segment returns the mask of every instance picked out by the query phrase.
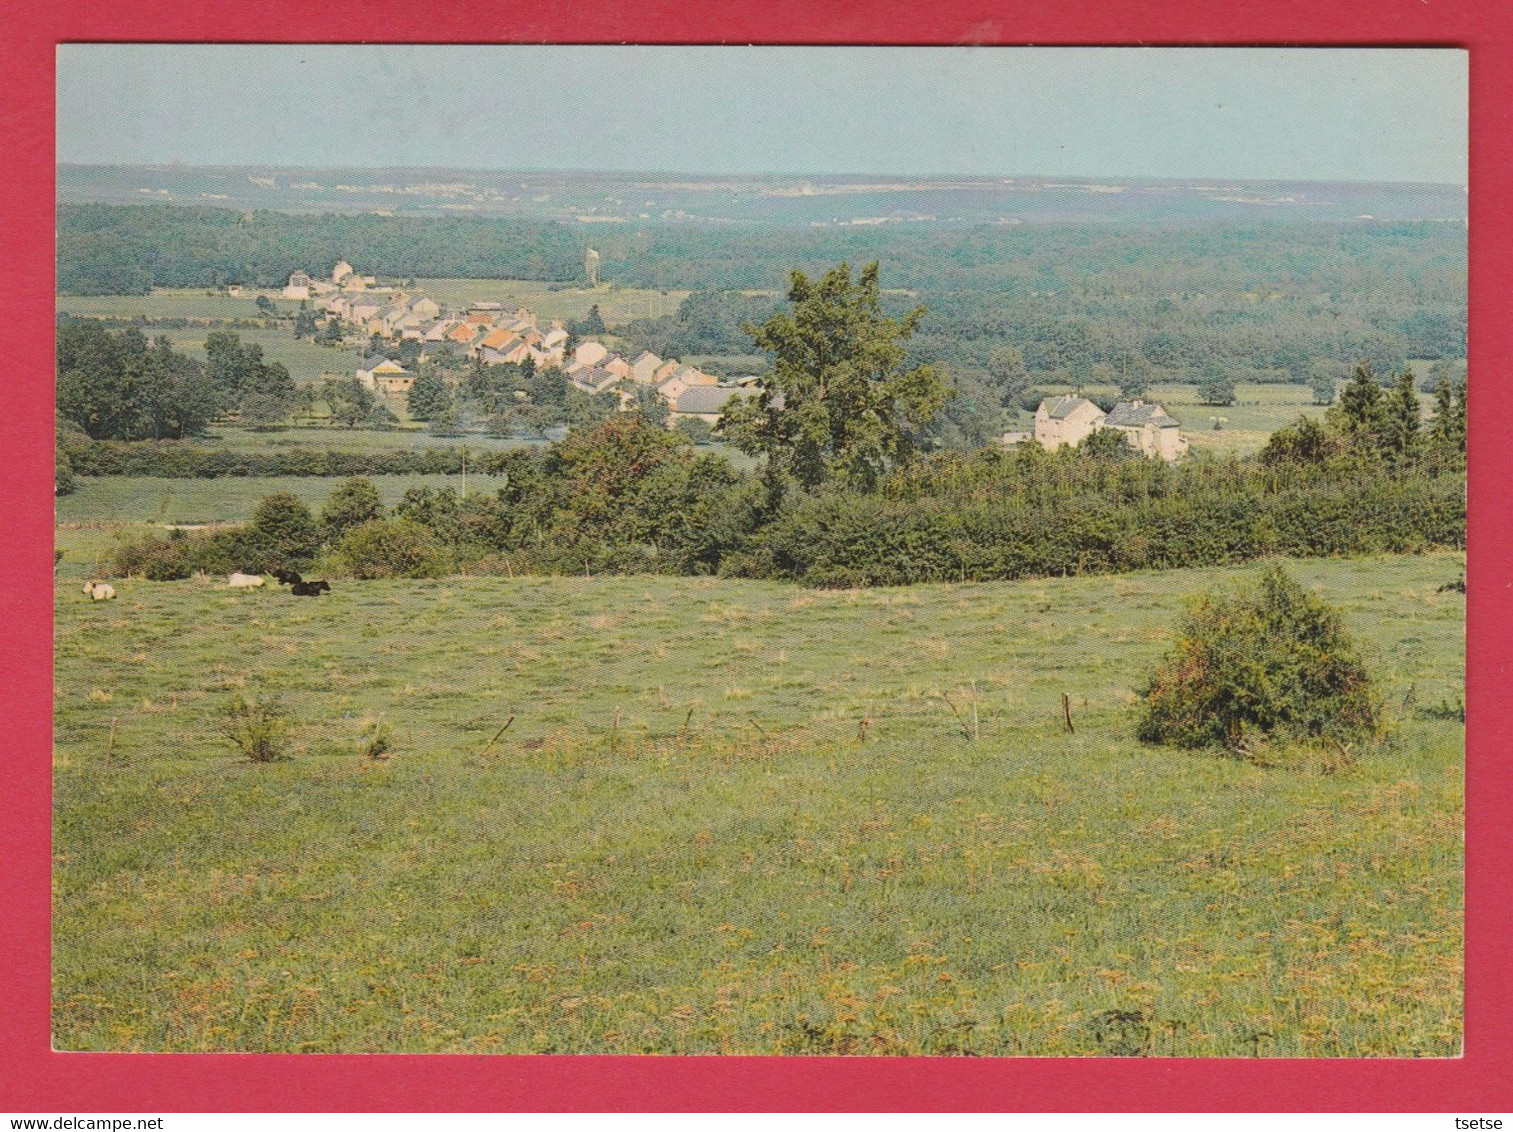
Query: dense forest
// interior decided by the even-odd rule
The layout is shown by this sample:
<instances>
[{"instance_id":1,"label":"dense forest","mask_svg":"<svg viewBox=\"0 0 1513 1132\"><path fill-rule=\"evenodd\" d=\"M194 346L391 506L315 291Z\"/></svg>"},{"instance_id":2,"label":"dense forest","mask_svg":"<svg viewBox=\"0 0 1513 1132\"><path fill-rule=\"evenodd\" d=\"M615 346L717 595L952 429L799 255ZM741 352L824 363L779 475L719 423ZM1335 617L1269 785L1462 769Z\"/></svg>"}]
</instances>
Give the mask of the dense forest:
<instances>
[{"instance_id":1,"label":"dense forest","mask_svg":"<svg viewBox=\"0 0 1513 1132\"><path fill-rule=\"evenodd\" d=\"M1119 228L1108 224L831 229L749 225L706 226L659 224L594 229L591 240L602 256L601 278L621 286L701 290L781 290L791 267L813 270L838 261L886 261L890 286L928 292L987 292L1014 295L1076 294L1111 300L1126 294L1300 296L1317 303L1463 304L1466 240L1462 226L1438 222L1273 224ZM127 293L144 288L282 284L293 270L325 271L343 258L381 276L506 278L577 281L590 235L584 227L532 220L251 212L169 205L64 205L59 208L59 292L67 294Z\"/></svg>"}]
</instances>

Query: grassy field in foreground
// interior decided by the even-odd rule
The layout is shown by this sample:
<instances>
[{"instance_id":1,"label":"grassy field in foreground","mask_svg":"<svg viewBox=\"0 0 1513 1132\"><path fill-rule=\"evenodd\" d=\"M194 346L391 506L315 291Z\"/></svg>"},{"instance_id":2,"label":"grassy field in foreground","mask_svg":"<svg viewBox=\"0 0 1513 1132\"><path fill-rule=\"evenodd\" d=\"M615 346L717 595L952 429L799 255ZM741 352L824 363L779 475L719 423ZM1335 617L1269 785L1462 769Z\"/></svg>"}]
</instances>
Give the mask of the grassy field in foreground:
<instances>
[{"instance_id":1,"label":"grassy field in foreground","mask_svg":"<svg viewBox=\"0 0 1513 1132\"><path fill-rule=\"evenodd\" d=\"M69 583L57 593L53 965L55 1043L61 1049L1062 1055L1452 1056L1461 1048L1462 724L1431 710L1463 687L1463 598L1436 589L1462 572L1460 555L1295 562L1295 575L1337 604L1365 649L1390 709L1391 738L1340 773L1262 768L1213 755L1143 747L1132 739L1131 690L1164 647L1186 595L1240 570L842 592L704 579L489 579L343 584L317 602L196 582L119 582L117 602L91 605ZM216 715L235 694L278 694L292 718L290 762L248 764L217 734ZM380 716L394 728L395 757L375 763L356 753L365 724ZM1061 731L1061 693L1072 696L1076 734Z\"/></svg>"}]
</instances>

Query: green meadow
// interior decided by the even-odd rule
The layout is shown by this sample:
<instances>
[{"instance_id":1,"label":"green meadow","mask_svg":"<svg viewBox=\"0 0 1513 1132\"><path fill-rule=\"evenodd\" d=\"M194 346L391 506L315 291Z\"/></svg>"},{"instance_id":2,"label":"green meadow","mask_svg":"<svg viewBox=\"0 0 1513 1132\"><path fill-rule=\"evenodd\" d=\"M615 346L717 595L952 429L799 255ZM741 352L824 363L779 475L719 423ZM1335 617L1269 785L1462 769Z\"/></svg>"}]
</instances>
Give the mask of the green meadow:
<instances>
[{"instance_id":1,"label":"green meadow","mask_svg":"<svg viewBox=\"0 0 1513 1132\"><path fill-rule=\"evenodd\" d=\"M300 476L253 477L222 477L206 479L117 476L79 477L74 492L57 499L55 509L58 522L66 528L78 524L132 524L141 523L190 524L247 521L262 498L277 491L291 492L302 498L317 514L341 479L334 477ZM365 476L379 490L386 506L392 508L409 487L461 487L461 475L408 474ZM469 490L488 490L495 482L491 477L469 476Z\"/></svg>"},{"instance_id":2,"label":"green meadow","mask_svg":"<svg viewBox=\"0 0 1513 1132\"><path fill-rule=\"evenodd\" d=\"M599 307L601 317L608 325L619 325L637 318L653 318L674 314L690 292L683 290L664 291L603 285L593 288L524 280L482 279L432 279L416 279L416 287L443 305L458 307L481 301L501 302L510 307L525 306L543 320L572 320L585 318L593 306Z\"/></svg>"},{"instance_id":3,"label":"green meadow","mask_svg":"<svg viewBox=\"0 0 1513 1132\"><path fill-rule=\"evenodd\" d=\"M1134 689L1165 647L1189 595L1247 572L1233 569L858 591L809 591L778 584L670 577L481 579L348 583L311 602L278 588L234 593L215 581L117 582L117 601L90 604L70 579L56 595L53 1040L63 1050L1447 1057L1460 1053L1462 994L1463 597L1439 586L1463 575L1464 556L1448 554L1291 562L1295 576L1340 608L1377 678L1391 727L1379 745L1275 768L1133 740ZM235 696L276 695L289 713L288 761L251 764L218 733L217 716ZM360 736L379 719L393 731L391 758L364 758Z\"/></svg>"},{"instance_id":4,"label":"green meadow","mask_svg":"<svg viewBox=\"0 0 1513 1132\"><path fill-rule=\"evenodd\" d=\"M279 298L279 289L262 290L247 288L242 296L233 298L222 290L213 291L200 288L156 288L146 295L57 295L56 308L79 317L115 318L208 319L223 320L262 319L264 315L255 302L260 294L271 298L275 311L287 315L297 311L299 303Z\"/></svg>"}]
</instances>

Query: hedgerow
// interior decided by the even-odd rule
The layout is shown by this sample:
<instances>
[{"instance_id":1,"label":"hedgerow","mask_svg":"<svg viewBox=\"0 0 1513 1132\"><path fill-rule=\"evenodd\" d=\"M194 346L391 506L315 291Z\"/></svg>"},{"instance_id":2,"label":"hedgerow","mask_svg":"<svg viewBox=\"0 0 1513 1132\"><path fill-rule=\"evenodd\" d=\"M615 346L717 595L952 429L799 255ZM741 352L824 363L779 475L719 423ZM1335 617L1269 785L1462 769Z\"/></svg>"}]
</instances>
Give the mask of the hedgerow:
<instances>
[{"instance_id":1,"label":"hedgerow","mask_svg":"<svg viewBox=\"0 0 1513 1132\"><path fill-rule=\"evenodd\" d=\"M722 574L833 587L1026 578L1232 564L1271 555L1306 557L1463 547L1465 538L1464 475L1457 469L1384 470L1371 462L1271 467L1258 460L1194 460L1178 467L1143 459L1105 459L1074 452L986 451L919 460L866 493L838 486L775 492L764 477L738 475L722 457L701 453L682 436L626 416L580 432L546 449L495 452L488 463L498 474L487 489L462 497L450 488L413 488L392 514L423 531L450 567L473 572ZM358 522L390 522L369 489L354 511L351 483L338 486L323 525L283 500L278 533L266 522L191 539L182 547L163 547L160 539L122 547L121 572L181 577L195 570L301 568L323 549L330 553ZM359 577L373 547L366 547L346 568Z\"/></svg>"}]
</instances>

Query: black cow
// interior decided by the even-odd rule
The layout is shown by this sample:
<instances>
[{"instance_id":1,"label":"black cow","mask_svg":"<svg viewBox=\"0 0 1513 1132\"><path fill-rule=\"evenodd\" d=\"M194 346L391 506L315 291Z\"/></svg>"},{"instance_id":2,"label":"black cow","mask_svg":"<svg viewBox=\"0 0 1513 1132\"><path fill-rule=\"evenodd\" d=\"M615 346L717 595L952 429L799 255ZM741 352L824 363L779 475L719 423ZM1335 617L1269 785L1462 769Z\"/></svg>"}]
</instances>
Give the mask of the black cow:
<instances>
[{"instance_id":1,"label":"black cow","mask_svg":"<svg viewBox=\"0 0 1513 1132\"><path fill-rule=\"evenodd\" d=\"M296 596L317 596L324 592L330 592L331 588L326 580L319 580L309 582L297 581L292 584L292 593Z\"/></svg>"},{"instance_id":2,"label":"black cow","mask_svg":"<svg viewBox=\"0 0 1513 1132\"><path fill-rule=\"evenodd\" d=\"M279 584L290 585L299 585L302 581L301 577L298 573L287 570L277 570L273 572L275 577Z\"/></svg>"}]
</instances>

